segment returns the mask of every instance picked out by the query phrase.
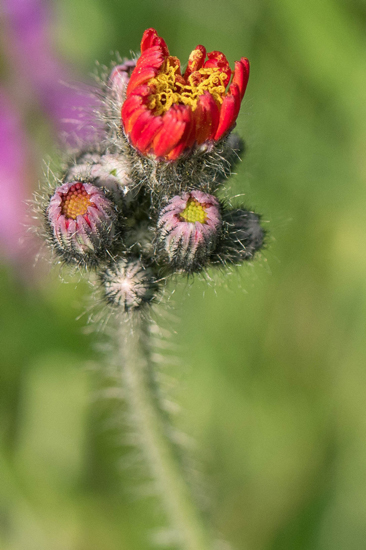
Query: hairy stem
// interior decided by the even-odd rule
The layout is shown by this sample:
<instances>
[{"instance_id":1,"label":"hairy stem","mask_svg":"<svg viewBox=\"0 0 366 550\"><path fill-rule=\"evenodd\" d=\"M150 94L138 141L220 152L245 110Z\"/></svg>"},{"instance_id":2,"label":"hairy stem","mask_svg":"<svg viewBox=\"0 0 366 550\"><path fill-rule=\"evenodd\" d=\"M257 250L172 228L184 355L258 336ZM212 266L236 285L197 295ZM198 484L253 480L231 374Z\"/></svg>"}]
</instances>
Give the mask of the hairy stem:
<instances>
[{"instance_id":1,"label":"hairy stem","mask_svg":"<svg viewBox=\"0 0 366 550\"><path fill-rule=\"evenodd\" d=\"M120 328L118 347L120 362L121 374L133 422L140 438L140 443L151 476L154 480L165 510L170 525L177 537L177 546L182 550L212 550L213 542L209 533L206 529L200 513L193 500L188 486L184 478L174 446L167 435L167 425L166 418L159 403L159 393L154 381L150 356L150 336L148 330L148 323L140 315L121 323Z\"/></svg>"}]
</instances>

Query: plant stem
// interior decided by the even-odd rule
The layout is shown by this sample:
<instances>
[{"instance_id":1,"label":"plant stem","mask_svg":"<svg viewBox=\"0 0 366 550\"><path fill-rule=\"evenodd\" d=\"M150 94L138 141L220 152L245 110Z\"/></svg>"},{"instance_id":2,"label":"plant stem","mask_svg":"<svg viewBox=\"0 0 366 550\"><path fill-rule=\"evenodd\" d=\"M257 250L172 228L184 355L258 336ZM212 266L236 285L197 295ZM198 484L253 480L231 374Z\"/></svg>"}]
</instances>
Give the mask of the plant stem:
<instances>
[{"instance_id":1,"label":"plant stem","mask_svg":"<svg viewBox=\"0 0 366 550\"><path fill-rule=\"evenodd\" d=\"M155 481L170 524L177 536L178 547L183 550L212 550L213 542L204 524L199 511L192 499L189 488L183 476L175 451L174 446L167 435L167 427L166 418L159 403L159 392L155 385L150 358L151 350L148 323L139 314L131 319L121 322L119 335L118 350L121 363L120 368L127 399L134 424L139 436L141 445L150 474Z\"/></svg>"}]
</instances>

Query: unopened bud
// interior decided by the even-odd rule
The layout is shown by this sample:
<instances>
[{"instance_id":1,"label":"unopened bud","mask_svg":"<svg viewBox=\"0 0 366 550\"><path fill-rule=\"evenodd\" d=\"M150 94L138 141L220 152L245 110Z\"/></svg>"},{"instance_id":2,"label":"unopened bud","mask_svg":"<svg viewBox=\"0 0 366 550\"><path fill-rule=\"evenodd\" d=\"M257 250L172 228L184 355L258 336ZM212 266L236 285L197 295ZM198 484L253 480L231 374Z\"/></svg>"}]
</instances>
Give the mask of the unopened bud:
<instances>
[{"instance_id":1,"label":"unopened bud","mask_svg":"<svg viewBox=\"0 0 366 550\"><path fill-rule=\"evenodd\" d=\"M103 285L106 300L112 305L120 308L124 311L138 308L147 303L151 302L156 294L158 287L154 280L150 269L146 269L140 260L136 259L122 259L109 266L101 275L101 280Z\"/></svg>"},{"instance_id":2,"label":"unopened bud","mask_svg":"<svg viewBox=\"0 0 366 550\"><path fill-rule=\"evenodd\" d=\"M221 219L219 203L214 196L197 191L193 191L172 198L160 214L158 222L158 240L161 248L167 257L172 266L180 270L195 271L203 267L214 249L221 226Z\"/></svg>"},{"instance_id":3,"label":"unopened bud","mask_svg":"<svg viewBox=\"0 0 366 550\"><path fill-rule=\"evenodd\" d=\"M78 181L76 180L86 181L90 180L98 187L104 187L118 196L122 192L125 196L133 183L130 176L131 168L129 162L122 155L106 153L101 155L97 152L86 152L81 155L71 164L66 172L64 181Z\"/></svg>"},{"instance_id":4,"label":"unopened bud","mask_svg":"<svg viewBox=\"0 0 366 550\"><path fill-rule=\"evenodd\" d=\"M223 214L223 230L222 237L215 253L214 263L240 263L244 261L253 259L255 254L263 245L265 233L260 224L260 217L253 212L242 209L234 209Z\"/></svg>"},{"instance_id":5,"label":"unopened bud","mask_svg":"<svg viewBox=\"0 0 366 550\"><path fill-rule=\"evenodd\" d=\"M125 60L123 64L118 65L113 68L109 77L109 86L112 94L117 101L122 104L125 98L126 89L130 78L130 76L136 65L136 60Z\"/></svg>"},{"instance_id":6,"label":"unopened bud","mask_svg":"<svg viewBox=\"0 0 366 550\"><path fill-rule=\"evenodd\" d=\"M47 223L56 252L66 261L91 265L98 263L99 259L107 255L115 232L116 212L114 204L109 200L101 189L91 184L76 182L64 184L57 188L50 201L47 211Z\"/></svg>"}]
</instances>

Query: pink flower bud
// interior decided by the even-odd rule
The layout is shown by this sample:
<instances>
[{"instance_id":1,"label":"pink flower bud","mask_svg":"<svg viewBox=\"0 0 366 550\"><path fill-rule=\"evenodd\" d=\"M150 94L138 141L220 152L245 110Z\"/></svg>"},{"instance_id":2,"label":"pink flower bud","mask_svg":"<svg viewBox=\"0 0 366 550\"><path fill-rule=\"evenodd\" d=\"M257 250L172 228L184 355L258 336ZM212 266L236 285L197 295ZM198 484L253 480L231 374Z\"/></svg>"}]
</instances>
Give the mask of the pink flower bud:
<instances>
[{"instance_id":1,"label":"pink flower bud","mask_svg":"<svg viewBox=\"0 0 366 550\"><path fill-rule=\"evenodd\" d=\"M198 191L192 191L179 196L173 197L162 211L158 221L158 239L161 247L171 264L178 269L189 271L199 270L207 261L209 256L215 248L217 237L221 227L221 218L218 200L214 196Z\"/></svg>"},{"instance_id":2,"label":"pink flower bud","mask_svg":"<svg viewBox=\"0 0 366 550\"><path fill-rule=\"evenodd\" d=\"M132 185L132 181L130 176L131 168L127 159L120 155L107 153L103 154L91 151L82 154L76 160L71 162L64 177L64 181L92 181L95 186L99 187L103 187L110 191L118 198L121 192L126 195L129 189Z\"/></svg>"},{"instance_id":3,"label":"pink flower bud","mask_svg":"<svg viewBox=\"0 0 366 550\"><path fill-rule=\"evenodd\" d=\"M113 68L109 77L109 86L112 94L117 101L122 105L125 98L127 86L130 79L130 76L136 65L136 60L125 60L123 64L118 65Z\"/></svg>"},{"instance_id":4,"label":"pink flower bud","mask_svg":"<svg viewBox=\"0 0 366 550\"><path fill-rule=\"evenodd\" d=\"M109 200L101 189L91 184L78 182L72 182L64 184L57 188L50 201L47 211L47 222L51 239L56 251L65 261L92 265L98 263L98 260L106 256L111 245L113 236L115 231L116 211L113 203Z\"/></svg>"}]
</instances>

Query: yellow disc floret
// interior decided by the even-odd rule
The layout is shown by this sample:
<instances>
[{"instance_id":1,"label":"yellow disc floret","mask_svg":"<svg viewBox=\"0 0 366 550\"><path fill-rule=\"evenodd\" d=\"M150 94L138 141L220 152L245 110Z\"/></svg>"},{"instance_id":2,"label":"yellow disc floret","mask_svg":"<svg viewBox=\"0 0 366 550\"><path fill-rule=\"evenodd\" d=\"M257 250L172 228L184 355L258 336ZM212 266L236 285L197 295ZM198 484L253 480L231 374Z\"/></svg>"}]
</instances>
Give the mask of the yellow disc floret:
<instances>
[{"instance_id":1,"label":"yellow disc floret","mask_svg":"<svg viewBox=\"0 0 366 550\"><path fill-rule=\"evenodd\" d=\"M152 88L153 92L149 98L149 109L153 110L155 115L161 115L167 111L173 104L182 104L191 106L193 111L196 109L199 96L203 95L207 91L212 95L216 102L222 103L225 92L225 82L228 76L217 68L202 68L189 75L187 81L178 73L179 69L179 65L173 62L174 58L167 58L160 73L156 77L149 80L148 85Z\"/></svg>"},{"instance_id":2,"label":"yellow disc floret","mask_svg":"<svg viewBox=\"0 0 366 550\"><path fill-rule=\"evenodd\" d=\"M180 214L180 218L184 221L192 223L196 222L205 223L207 216L206 211L204 207L201 203L194 199L189 199L187 203L186 207Z\"/></svg>"},{"instance_id":3,"label":"yellow disc floret","mask_svg":"<svg viewBox=\"0 0 366 550\"><path fill-rule=\"evenodd\" d=\"M87 192L81 183L76 183L70 187L69 191L62 196L61 210L62 214L67 218L76 219L80 215L85 215L89 207L92 203Z\"/></svg>"}]
</instances>

